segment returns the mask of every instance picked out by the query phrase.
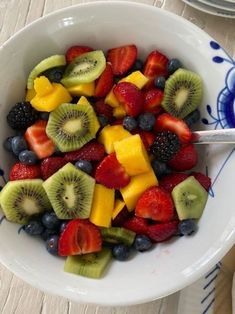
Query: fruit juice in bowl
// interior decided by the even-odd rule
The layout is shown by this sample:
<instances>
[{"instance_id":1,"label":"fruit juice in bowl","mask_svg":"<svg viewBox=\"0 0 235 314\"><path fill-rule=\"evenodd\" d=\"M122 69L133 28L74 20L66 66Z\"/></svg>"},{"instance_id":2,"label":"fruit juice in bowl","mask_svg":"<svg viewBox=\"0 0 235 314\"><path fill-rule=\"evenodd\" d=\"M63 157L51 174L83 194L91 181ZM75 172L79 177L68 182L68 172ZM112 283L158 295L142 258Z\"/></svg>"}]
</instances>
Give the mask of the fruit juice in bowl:
<instances>
[{"instance_id":1,"label":"fruit juice in bowl","mask_svg":"<svg viewBox=\"0 0 235 314\"><path fill-rule=\"evenodd\" d=\"M205 170L206 158L200 157L196 148L192 143L192 128L202 127L200 116L204 118L206 110L203 104L214 97L215 92L208 89L206 82L214 67L208 62L212 52L206 50L208 36L198 36L198 29L177 21L170 14L170 19L180 34L187 33L186 40L169 30L168 14L145 6L119 3L105 4L95 4L98 34L91 23L87 24L79 17L89 16L94 4L81 6L73 12L70 8L45 19L44 29L48 27L49 36L41 31L42 21L37 22L34 35L26 30L15 38L16 42L0 52L3 63L3 74L8 75L4 60L25 35L27 40L21 50L15 52L21 62L11 61L19 78L15 95L6 95L5 81L1 87L4 103L1 119L4 128L2 136L5 150L1 152L5 172L9 173L0 195L0 204L6 219L1 226L0 231L7 239L7 246L0 240L0 248L7 253L0 259L8 266L10 256L13 261L12 270L40 288L83 302L106 304L128 304L143 302L168 294L191 282L205 270L205 262L208 268L215 260L207 249L209 240L211 250L214 235L220 228L212 228L209 238L205 236L206 224L205 217L217 226L218 209L212 215L207 206L216 207L214 199L208 198L208 193L212 193L210 178ZM150 27L130 26L143 10L149 18L149 25L155 25L158 11L158 41L151 36ZM123 38L118 31L120 23L110 18L109 10L120 15L123 26L133 30ZM35 35L43 43L34 54L30 48L35 42ZM132 7L133 15L127 19L121 10ZM147 280L150 288L147 296L145 287L136 284ZM77 36L78 25L87 30ZM189 37L196 39L198 51L190 41ZM217 77L222 76L222 70L216 68ZM227 216L223 216L220 221L225 225ZM195 249L188 257L188 252L192 245ZM163 274L170 273L171 282ZM72 20L71 25L65 24L68 19ZM106 36L100 36L104 27ZM135 292L129 293L131 287L135 287ZM20 235L15 231L20 225ZM191 56L185 53L186 49L191 52ZM216 88L222 83L215 81ZM48 40L53 32L53 41ZM100 293L107 292L108 298ZM216 196L216 203L222 201ZM17 244L12 252L13 242ZM208 71L203 73L206 64Z\"/></svg>"}]
</instances>

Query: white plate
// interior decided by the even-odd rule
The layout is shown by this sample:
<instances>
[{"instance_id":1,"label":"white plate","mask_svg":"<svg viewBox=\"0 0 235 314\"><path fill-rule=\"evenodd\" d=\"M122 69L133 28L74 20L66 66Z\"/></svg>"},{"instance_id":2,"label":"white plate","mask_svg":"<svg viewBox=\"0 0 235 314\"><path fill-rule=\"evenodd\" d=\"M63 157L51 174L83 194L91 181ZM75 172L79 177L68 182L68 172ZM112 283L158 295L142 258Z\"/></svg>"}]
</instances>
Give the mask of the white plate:
<instances>
[{"instance_id":1,"label":"white plate","mask_svg":"<svg viewBox=\"0 0 235 314\"><path fill-rule=\"evenodd\" d=\"M218 8L215 8L211 6L204 4L196 0L181 0L190 6L194 8L204 12L210 14L223 17L230 18L235 18L235 12L223 10Z\"/></svg>"},{"instance_id":2,"label":"white plate","mask_svg":"<svg viewBox=\"0 0 235 314\"><path fill-rule=\"evenodd\" d=\"M229 3L222 0L197 0L200 2L204 4L208 5L212 7L221 9L226 11L235 12L235 3Z\"/></svg>"}]
</instances>

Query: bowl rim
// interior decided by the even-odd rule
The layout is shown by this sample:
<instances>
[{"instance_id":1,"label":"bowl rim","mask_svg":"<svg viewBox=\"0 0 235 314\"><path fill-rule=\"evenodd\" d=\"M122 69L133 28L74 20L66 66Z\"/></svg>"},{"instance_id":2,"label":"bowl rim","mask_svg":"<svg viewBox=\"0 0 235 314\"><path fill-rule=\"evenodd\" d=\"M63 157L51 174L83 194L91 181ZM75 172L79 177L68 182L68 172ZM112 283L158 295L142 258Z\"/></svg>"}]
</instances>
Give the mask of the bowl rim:
<instances>
[{"instance_id":1,"label":"bowl rim","mask_svg":"<svg viewBox=\"0 0 235 314\"><path fill-rule=\"evenodd\" d=\"M229 250L233 245L235 241L235 230L230 232L224 241L222 247L217 248L214 253L201 267L196 269L190 277L184 278L180 284L174 282L169 290L158 297L155 292L149 291L148 296L143 296L142 298L138 298L131 296L126 299L122 302L118 301L106 300L105 302L99 301L94 302L89 296L89 294L82 298L73 292L59 290L55 291L50 285L46 286L42 282L33 280L29 272L22 267L13 263L4 254L4 252L0 251L0 262L8 269L17 276L28 283L32 286L50 294L59 295L77 303L84 304L91 304L109 306L125 306L150 302L167 296L180 290L194 282L211 269ZM84 3L74 5L54 11L41 17L25 26L4 42L0 47L0 54L2 49L9 44L20 35L29 30L36 25L41 23L46 19L55 17L63 12L67 12L78 9L82 6L89 7L108 6L112 7L114 5L124 7L140 7L146 10L155 11L161 14L169 17L174 20L185 24L189 28L198 32L205 40L209 41L214 40L212 37L203 30L183 17L176 14L152 5L127 1L103 1Z\"/></svg>"}]
</instances>

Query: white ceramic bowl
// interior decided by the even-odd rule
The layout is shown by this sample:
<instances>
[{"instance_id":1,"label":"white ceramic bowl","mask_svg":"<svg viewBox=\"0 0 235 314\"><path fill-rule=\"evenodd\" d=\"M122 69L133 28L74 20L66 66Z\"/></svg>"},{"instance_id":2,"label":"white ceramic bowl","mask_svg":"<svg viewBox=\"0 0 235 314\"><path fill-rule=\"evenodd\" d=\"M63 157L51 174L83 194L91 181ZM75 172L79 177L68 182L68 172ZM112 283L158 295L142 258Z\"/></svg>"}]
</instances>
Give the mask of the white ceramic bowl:
<instances>
[{"instance_id":1,"label":"white ceramic bowl","mask_svg":"<svg viewBox=\"0 0 235 314\"><path fill-rule=\"evenodd\" d=\"M12 133L6 123L6 115L12 105L23 98L27 75L37 62L50 55L64 52L71 45L80 43L105 50L111 47L133 43L139 47L139 56L143 59L152 49L159 49L169 56L181 59L185 67L200 73L204 82L204 97L201 109L202 118L208 119L208 126L200 122L198 129L230 126L234 126L235 70L226 53L203 31L182 18L162 10L149 6L125 2L99 2L63 9L31 24L14 36L0 48L0 96L1 102L0 113L1 141ZM235 183L235 164L232 146L214 146L203 150L199 168L204 171L208 169L209 174L212 178L214 195L209 197L205 211L199 223L199 231L192 237L185 237L162 244L158 244L155 249L148 253L138 254L128 262L113 262L105 276L99 280L88 279L63 272L64 261L47 253L42 242L23 233L17 234L18 226L4 220L0 226L0 261L17 275L34 286L46 291L63 296L75 301L107 305L120 305L146 302L165 296L182 288L196 280L214 265L232 246L235 236L235 217L233 196ZM11 164L9 154L1 150L0 155L1 167L6 173Z\"/></svg>"}]
</instances>

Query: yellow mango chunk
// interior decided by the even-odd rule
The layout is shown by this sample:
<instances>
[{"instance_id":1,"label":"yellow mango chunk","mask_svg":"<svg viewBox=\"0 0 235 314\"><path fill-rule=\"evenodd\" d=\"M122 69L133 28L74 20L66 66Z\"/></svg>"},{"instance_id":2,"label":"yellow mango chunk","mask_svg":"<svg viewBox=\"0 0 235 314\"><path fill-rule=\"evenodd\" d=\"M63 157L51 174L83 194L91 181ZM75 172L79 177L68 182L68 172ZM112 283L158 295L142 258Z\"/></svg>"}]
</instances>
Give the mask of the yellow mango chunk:
<instances>
[{"instance_id":1,"label":"yellow mango chunk","mask_svg":"<svg viewBox=\"0 0 235 314\"><path fill-rule=\"evenodd\" d=\"M136 72L132 72L131 74L124 78L119 81L122 82L128 82L133 84L140 89L141 89L146 85L149 80L146 76L145 76L139 71L134 71Z\"/></svg>"},{"instance_id":2,"label":"yellow mango chunk","mask_svg":"<svg viewBox=\"0 0 235 314\"><path fill-rule=\"evenodd\" d=\"M121 211L125 206L125 202L121 200L117 199L115 202L114 208L112 214L112 219L113 221L116 217Z\"/></svg>"},{"instance_id":3,"label":"yellow mango chunk","mask_svg":"<svg viewBox=\"0 0 235 314\"><path fill-rule=\"evenodd\" d=\"M120 105L115 95L114 96L113 88L116 86L114 85L113 87L107 95L104 101L107 104L114 108L120 106Z\"/></svg>"},{"instance_id":4,"label":"yellow mango chunk","mask_svg":"<svg viewBox=\"0 0 235 314\"><path fill-rule=\"evenodd\" d=\"M122 140L114 143L114 149L118 160L122 165L125 169L128 174L128 175L133 176L150 171L151 167L148 155L139 134L136 134Z\"/></svg>"},{"instance_id":5,"label":"yellow mango chunk","mask_svg":"<svg viewBox=\"0 0 235 314\"><path fill-rule=\"evenodd\" d=\"M113 115L114 117L119 119L124 117L126 116L126 112L123 106L121 105L119 106L114 108L113 111Z\"/></svg>"},{"instance_id":6,"label":"yellow mango chunk","mask_svg":"<svg viewBox=\"0 0 235 314\"><path fill-rule=\"evenodd\" d=\"M109 126L105 126L100 133L97 141L104 145L105 150L108 155L114 151L114 142L119 141L126 138L131 136L131 135L128 131L124 129L122 125L116 125L112 126L108 125Z\"/></svg>"},{"instance_id":7,"label":"yellow mango chunk","mask_svg":"<svg viewBox=\"0 0 235 314\"><path fill-rule=\"evenodd\" d=\"M109 189L104 186L100 184L96 184L95 186L92 205L89 220L94 224L101 227L110 227L111 225L111 220L114 206L115 196L115 190L113 189Z\"/></svg>"},{"instance_id":8,"label":"yellow mango chunk","mask_svg":"<svg viewBox=\"0 0 235 314\"><path fill-rule=\"evenodd\" d=\"M39 97L44 97L42 96L48 95L48 94L53 92L53 87L52 83L48 80L48 78L44 76L39 76L41 77L37 77L34 81L34 89L36 93Z\"/></svg>"},{"instance_id":9,"label":"yellow mango chunk","mask_svg":"<svg viewBox=\"0 0 235 314\"><path fill-rule=\"evenodd\" d=\"M120 190L121 193L128 210L130 211L134 210L138 200L145 190L152 186L154 186L158 185L158 181L153 170L152 169L148 172L132 177L130 183L125 187L121 189Z\"/></svg>"},{"instance_id":10,"label":"yellow mango chunk","mask_svg":"<svg viewBox=\"0 0 235 314\"><path fill-rule=\"evenodd\" d=\"M34 89L27 89L26 94L25 100L30 102L31 100L35 97L36 93Z\"/></svg>"},{"instance_id":11,"label":"yellow mango chunk","mask_svg":"<svg viewBox=\"0 0 235 314\"><path fill-rule=\"evenodd\" d=\"M89 102L86 97L82 96L77 103L79 105L84 105L89 106L91 107L94 114L94 116L92 117L94 117L93 121L95 128L95 132L97 133L100 128L100 125L95 112L93 108Z\"/></svg>"},{"instance_id":12,"label":"yellow mango chunk","mask_svg":"<svg viewBox=\"0 0 235 314\"><path fill-rule=\"evenodd\" d=\"M84 83L74 86L67 88L68 91L71 95L76 96L85 96L90 97L94 95L95 89L95 82L92 82L88 83Z\"/></svg>"}]
</instances>

